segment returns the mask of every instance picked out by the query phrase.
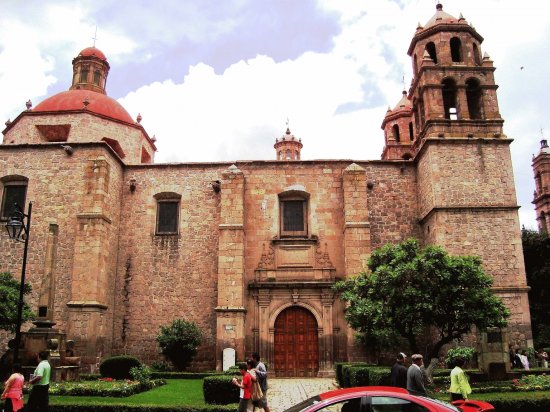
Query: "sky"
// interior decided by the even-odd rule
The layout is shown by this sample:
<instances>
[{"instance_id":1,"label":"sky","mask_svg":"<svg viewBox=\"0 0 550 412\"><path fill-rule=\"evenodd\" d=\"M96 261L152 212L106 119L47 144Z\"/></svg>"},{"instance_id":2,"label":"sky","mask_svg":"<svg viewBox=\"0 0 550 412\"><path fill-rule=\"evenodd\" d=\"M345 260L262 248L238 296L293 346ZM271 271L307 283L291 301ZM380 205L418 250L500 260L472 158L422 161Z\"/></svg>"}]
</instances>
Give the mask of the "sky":
<instances>
[{"instance_id":1,"label":"sky","mask_svg":"<svg viewBox=\"0 0 550 412\"><path fill-rule=\"evenodd\" d=\"M275 159L274 140L283 135L288 123L292 133L303 141L302 159L335 159L380 160L384 139L380 126L387 109L396 105L404 88L408 90L412 76L412 65L407 50L418 24L424 25L435 13L435 0L220 0L93 0L1 0L0 27L0 121L15 119L30 98L35 106L47 97L70 88L72 72L71 60L84 48L94 45L105 53L111 67L107 83L107 94L120 102L135 119L139 113L147 133L157 138L155 162L197 162ZM442 0L444 11L456 17L461 14L485 38L481 48L494 62L500 112L505 121L504 133L515 140L511 146L521 225L536 229L533 205L534 180L531 165L532 155L539 152L541 138L550 137L550 124L546 94L550 89L548 58L550 54L550 14L544 0L532 0L526 3L508 0Z\"/></svg>"}]
</instances>

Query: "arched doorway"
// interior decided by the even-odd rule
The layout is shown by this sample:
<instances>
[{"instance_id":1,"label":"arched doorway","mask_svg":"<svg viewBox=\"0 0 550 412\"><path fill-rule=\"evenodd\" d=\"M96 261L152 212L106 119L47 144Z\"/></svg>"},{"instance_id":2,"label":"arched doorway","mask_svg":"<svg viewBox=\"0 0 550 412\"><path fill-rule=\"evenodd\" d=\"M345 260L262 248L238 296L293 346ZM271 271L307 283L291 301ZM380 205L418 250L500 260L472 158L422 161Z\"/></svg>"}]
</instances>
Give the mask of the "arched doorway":
<instances>
[{"instance_id":1,"label":"arched doorway","mask_svg":"<svg viewBox=\"0 0 550 412\"><path fill-rule=\"evenodd\" d=\"M319 369L319 358L318 327L317 322L313 314L303 307L295 306L286 309L279 314L275 322L274 339L274 369L277 376L294 377L316 377Z\"/></svg>"}]
</instances>

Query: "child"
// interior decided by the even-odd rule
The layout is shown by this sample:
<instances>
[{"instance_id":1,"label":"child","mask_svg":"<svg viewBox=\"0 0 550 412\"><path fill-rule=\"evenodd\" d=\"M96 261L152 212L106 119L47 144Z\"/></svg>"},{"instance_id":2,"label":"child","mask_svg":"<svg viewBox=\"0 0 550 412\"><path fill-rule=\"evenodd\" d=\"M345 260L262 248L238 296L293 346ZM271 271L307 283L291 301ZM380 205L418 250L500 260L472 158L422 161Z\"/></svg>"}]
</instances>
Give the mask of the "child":
<instances>
[{"instance_id":1,"label":"child","mask_svg":"<svg viewBox=\"0 0 550 412\"><path fill-rule=\"evenodd\" d=\"M232 383L241 388L240 393L240 399L239 403L238 412L247 412L250 403L252 382L256 378L252 376L250 372L254 367L254 361L249 359L244 363L239 364L239 370L243 380L239 381L237 378L233 378Z\"/></svg>"}]
</instances>

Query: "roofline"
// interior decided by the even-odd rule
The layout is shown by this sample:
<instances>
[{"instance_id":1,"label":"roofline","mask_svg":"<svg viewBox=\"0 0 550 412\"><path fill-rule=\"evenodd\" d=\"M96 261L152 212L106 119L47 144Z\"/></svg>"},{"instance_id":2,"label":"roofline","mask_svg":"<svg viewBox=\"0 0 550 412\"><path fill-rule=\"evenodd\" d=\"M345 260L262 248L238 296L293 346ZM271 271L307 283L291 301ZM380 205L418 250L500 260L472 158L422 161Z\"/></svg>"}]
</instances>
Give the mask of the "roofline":
<instances>
[{"instance_id":1,"label":"roofline","mask_svg":"<svg viewBox=\"0 0 550 412\"><path fill-rule=\"evenodd\" d=\"M429 27L418 32L414 35L408 50L407 53L411 57L415 46L418 41L430 36L438 32L468 32L481 43L483 42L484 38L472 27L466 23L462 24L452 23L447 23L443 22Z\"/></svg>"},{"instance_id":2,"label":"roofline","mask_svg":"<svg viewBox=\"0 0 550 412\"><path fill-rule=\"evenodd\" d=\"M112 117L104 115L85 109L76 109L74 110L66 110L44 111L40 111L26 110L21 112L2 132L3 136L23 117L27 115L33 116L50 115L56 116L66 114L76 114L83 113L88 114L111 121L138 129L142 132L146 139L156 153L157 149L155 144L149 136L141 124L137 123L131 123Z\"/></svg>"}]
</instances>

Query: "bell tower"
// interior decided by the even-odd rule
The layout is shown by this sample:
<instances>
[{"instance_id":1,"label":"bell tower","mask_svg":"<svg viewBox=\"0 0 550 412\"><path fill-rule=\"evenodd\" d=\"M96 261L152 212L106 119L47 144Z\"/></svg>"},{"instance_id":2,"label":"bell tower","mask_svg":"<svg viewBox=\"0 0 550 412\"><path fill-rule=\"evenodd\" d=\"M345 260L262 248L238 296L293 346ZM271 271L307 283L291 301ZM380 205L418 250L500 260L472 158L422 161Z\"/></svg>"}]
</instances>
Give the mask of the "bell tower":
<instances>
[{"instance_id":1,"label":"bell tower","mask_svg":"<svg viewBox=\"0 0 550 412\"><path fill-rule=\"evenodd\" d=\"M413 152L416 169L418 197L418 220L424 243L442 246L451 254L479 256L485 272L493 278L493 292L502 299L511 312L509 323L510 343L522 346L532 346L531 325L519 219L510 148L512 140L503 134L503 120L499 112L493 64L488 55L481 55L482 36L461 15L457 18L443 11L443 6L437 3L435 15L423 26L417 26L408 51L412 59L414 77L408 95L411 101L414 137Z\"/></svg>"},{"instance_id":2,"label":"bell tower","mask_svg":"<svg viewBox=\"0 0 550 412\"><path fill-rule=\"evenodd\" d=\"M382 155L382 160L410 160L413 156L413 145L415 137L412 115L412 105L405 90L402 93L402 98L392 111L389 107L381 126L384 131L385 143Z\"/></svg>"},{"instance_id":3,"label":"bell tower","mask_svg":"<svg viewBox=\"0 0 550 412\"><path fill-rule=\"evenodd\" d=\"M424 27L418 26L408 50L413 66L413 79L409 95L412 101L416 135L419 143L430 137L445 138L460 137L501 138L503 121L499 113L494 76L495 69L488 55L481 55L481 45L483 38L465 19L461 13L458 19L443 11L443 5L437 4L435 14Z\"/></svg>"},{"instance_id":4,"label":"bell tower","mask_svg":"<svg viewBox=\"0 0 550 412\"><path fill-rule=\"evenodd\" d=\"M535 187L534 198L532 202L535 206L536 217L538 225L539 232L549 232L550 228L550 149L546 139L542 139L539 155L533 157L533 161L532 165L535 178Z\"/></svg>"}]
</instances>

